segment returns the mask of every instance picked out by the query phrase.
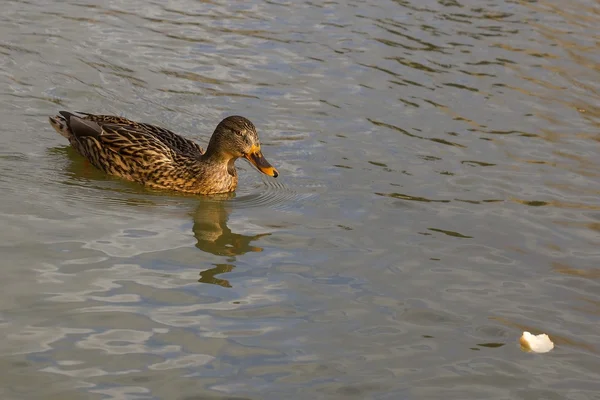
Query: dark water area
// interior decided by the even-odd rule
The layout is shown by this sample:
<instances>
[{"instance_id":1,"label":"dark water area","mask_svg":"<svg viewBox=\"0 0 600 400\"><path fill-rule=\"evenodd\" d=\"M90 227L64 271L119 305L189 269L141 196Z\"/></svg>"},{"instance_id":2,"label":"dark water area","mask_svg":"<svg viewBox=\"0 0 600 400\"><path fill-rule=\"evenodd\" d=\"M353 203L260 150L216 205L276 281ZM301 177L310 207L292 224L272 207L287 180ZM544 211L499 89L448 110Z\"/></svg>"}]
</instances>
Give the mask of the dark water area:
<instances>
[{"instance_id":1,"label":"dark water area","mask_svg":"<svg viewBox=\"0 0 600 400\"><path fill-rule=\"evenodd\" d=\"M594 1L389 1L351 2L199 1L97 1L4 0L0 17L0 300L0 398L5 399L505 399L600 399L600 5ZM280 172L278 179L266 177L239 160L240 185L234 196L199 197L154 191L102 174L87 163L48 125L48 117L63 109L120 115L169 128L205 145L219 120L228 115L243 114L256 124L266 157ZM524 353L517 342L523 330L548 333L557 347L547 354Z\"/></svg>"}]
</instances>

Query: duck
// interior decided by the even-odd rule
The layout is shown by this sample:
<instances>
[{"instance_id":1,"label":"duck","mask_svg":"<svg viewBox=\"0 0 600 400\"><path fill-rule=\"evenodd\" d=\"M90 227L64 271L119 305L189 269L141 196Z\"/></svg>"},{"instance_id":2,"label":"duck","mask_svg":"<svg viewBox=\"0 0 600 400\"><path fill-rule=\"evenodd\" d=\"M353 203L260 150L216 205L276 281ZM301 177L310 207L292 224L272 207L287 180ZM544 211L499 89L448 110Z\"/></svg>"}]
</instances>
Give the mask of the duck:
<instances>
[{"instance_id":1,"label":"duck","mask_svg":"<svg viewBox=\"0 0 600 400\"><path fill-rule=\"evenodd\" d=\"M263 156L259 138L254 124L245 117L235 115L226 117L218 124L209 141L206 151L198 144L165 128L131 120L120 116L94 114L78 112L60 111L55 117L49 117L50 124L57 132L68 140L71 146L94 166L108 174L130 181L137 182L149 188L170 190L194 194L205 195L234 192L238 183L238 176L234 162L239 158L245 158L261 172L275 178L280 174Z\"/></svg>"}]
</instances>

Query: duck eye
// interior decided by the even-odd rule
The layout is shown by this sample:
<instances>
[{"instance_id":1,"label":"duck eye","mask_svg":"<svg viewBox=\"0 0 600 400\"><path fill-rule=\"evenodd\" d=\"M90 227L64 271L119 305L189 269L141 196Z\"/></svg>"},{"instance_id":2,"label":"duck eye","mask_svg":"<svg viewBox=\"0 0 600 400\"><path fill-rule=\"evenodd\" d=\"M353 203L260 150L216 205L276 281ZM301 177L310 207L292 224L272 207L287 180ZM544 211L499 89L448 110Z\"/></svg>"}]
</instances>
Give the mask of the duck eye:
<instances>
[{"instance_id":1,"label":"duck eye","mask_svg":"<svg viewBox=\"0 0 600 400\"><path fill-rule=\"evenodd\" d=\"M234 131L237 136L243 136L243 132L241 131L235 130L237 131Z\"/></svg>"}]
</instances>

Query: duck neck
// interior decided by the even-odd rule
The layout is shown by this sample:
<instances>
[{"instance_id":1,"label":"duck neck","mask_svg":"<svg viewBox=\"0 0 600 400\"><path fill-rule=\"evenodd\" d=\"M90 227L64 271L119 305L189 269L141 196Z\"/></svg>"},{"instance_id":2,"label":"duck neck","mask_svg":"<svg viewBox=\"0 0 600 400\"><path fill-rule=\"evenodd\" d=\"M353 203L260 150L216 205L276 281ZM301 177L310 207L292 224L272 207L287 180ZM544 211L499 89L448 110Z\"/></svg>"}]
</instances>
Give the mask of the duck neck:
<instances>
[{"instance_id":1,"label":"duck neck","mask_svg":"<svg viewBox=\"0 0 600 400\"><path fill-rule=\"evenodd\" d=\"M202 157L205 161L211 164L215 164L221 166L225 166L229 175L233 176L237 175L235 167L235 162L237 158L228 153L222 151L217 146L213 146L209 145L206 151Z\"/></svg>"},{"instance_id":2,"label":"duck neck","mask_svg":"<svg viewBox=\"0 0 600 400\"><path fill-rule=\"evenodd\" d=\"M228 160L232 156L225 151L224 152L220 139L213 134L210 140L206 150L204 156L209 159L222 160Z\"/></svg>"}]
</instances>

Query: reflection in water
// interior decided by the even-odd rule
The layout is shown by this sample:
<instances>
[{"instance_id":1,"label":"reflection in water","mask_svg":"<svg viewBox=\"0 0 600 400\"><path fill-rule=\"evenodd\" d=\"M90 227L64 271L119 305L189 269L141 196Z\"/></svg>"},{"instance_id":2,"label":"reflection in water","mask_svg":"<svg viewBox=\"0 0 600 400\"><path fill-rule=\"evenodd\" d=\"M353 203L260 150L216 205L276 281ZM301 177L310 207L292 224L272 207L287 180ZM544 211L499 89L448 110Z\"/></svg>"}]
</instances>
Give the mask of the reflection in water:
<instances>
[{"instance_id":1,"label":"reflection in water","mask_svg":"<svg viewBox=\"0 0 600 400\"><path fill-rule=\"evenodd\" d=\"M204 271L200 272L200 277L198 281L202 283L206 283L218 285L225 287L230 288L232 287L228 280L217 278L216 275L232 271L236 267L231 264L215 264L215 267Z\"/></svg>"},{"instance_id":2,"label":"reflection in water","mask_svg":"<svg viewBox=\"0 0 600 400\"><path fill-rule=\"evenodd\" d=\"M261 252L263 248L252 246L250 243L262 237L270 235L270 233L266 233L254 235L245 235L232 232L227 223L229 212L226 200L216 200L213 195L210 200L201 199L193 217L194 219L193 229L194 235L197 240L196 247L201 250L216 255L230 257L229 261L234 261L236 256L242 255L249 252ZM229 263L215 264L215 267L201 272L199 282L215 284L225 287L232 287L227 280L216 278L216 275L232 271L235 266ZM235 195L218 195L219 198L229 198Z\"/></svg>"},{"instance_id":3,"label":"reflection in water","mask_svg":"<svg viewBox=\"0 0 600 400\"><path fill-rule=\"evenodd\" d=\"M196 247L203 251L222 256L227 256L231 257L241 255L250 252L261 252L263 248L251 246L251 242L261 237L271 235L268 233L249 236L232 232L227 223L229 212L226 201L201 200L194 215L194 220L193 231L197 241Z\"/></svg>"}]
</instances>

